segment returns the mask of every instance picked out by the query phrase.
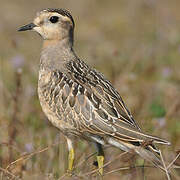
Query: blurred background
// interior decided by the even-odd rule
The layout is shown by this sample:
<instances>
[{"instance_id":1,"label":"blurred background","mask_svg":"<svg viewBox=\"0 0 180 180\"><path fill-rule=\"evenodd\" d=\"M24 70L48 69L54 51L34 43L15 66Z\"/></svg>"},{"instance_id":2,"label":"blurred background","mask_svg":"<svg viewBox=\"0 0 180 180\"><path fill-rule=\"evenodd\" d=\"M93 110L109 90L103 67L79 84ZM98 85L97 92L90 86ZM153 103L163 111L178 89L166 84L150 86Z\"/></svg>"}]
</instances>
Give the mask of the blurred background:
<instances>
[{"instance_id":1,"label":"blurred background","mask_svg":"<svg viewBox=\"0 0 180 180\"><path fill-rule=\"evenodd\" d=\"M113 84L120 93L137 122L144 131L154 135L159 136L168 140L173 144L170 147L160 146L167 165L174 159L180 149L180 1L176 0L135 0L131 1L123 0L116 0L112 1L106 0L50 0L33 0L29 1L19 0L8 0L0 2L0 117L0 178L4 179L21 177L28 180L33 179L37 180L50 179L70 179L65 175L67 167L67 146L64 137L48 121L41 109L37 94L37 85L39 62L42 40L38 35L33 32L21 33L17 32L18 27L31 22L35 16L36 12L44 8L50 7L54 8L67 8L72 14L76 23L75 32L75 49L80 58L84 59L87 63L105 74L105 75ZM160 169L149 167L142 168L138 166L143 165L143 160L137 156L133 157L127 155L122 158L117 158L121 151L113 148L108 148L105 150L106 158L106 162L113 161L105 169L105 175L104 179L144 179L148 180L159 179L165 179L165 175ZM90 172L97 168L92 164L96 156L88 157L95 152L92 146L86 142L78 141L76 145L75 176L71 179L92 179L97 179L97 175ZM173 179L180 179L180 172L177 170L173 170L172 175ZM180 160L177 159L176 164L180 166ZM146 162L144 166L153 166ZM128 167L123 169L120 167Z\"/></svg>"}]
</instances>

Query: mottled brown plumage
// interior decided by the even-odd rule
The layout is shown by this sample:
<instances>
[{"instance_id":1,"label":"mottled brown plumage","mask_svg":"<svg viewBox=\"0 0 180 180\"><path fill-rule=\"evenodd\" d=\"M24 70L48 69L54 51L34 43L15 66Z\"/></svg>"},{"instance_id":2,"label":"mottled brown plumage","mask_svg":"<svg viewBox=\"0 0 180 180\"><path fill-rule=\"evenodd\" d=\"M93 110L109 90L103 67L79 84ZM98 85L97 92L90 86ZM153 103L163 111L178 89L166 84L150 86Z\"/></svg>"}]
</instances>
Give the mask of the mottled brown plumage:
<instances>
[{"instance_id":1,"label":"mottled brown plumage","mask_svg":"<svg viewBox=\"0 0 180 180\"><path fill-rule=\"evenodd\" d=\"M126 151L132 152L136 152L144 158L152 162L157 166L163 168L159 157L159 151L153 143L168 144L170 143L160 138L148 135L142 132L140 128L133 118L119 94L111 84L101 73L90 67L83 61L79 59L73 50L73 38L74 22L69 12L61 9L47 9L40 12L34 20L34 24L32 29L38 32L43 37L44 41L43 49L41 54L38 89L38 92L41 105L44 112L55 127L56 126L69 139L74 136L77 136L97 144L114 146ZM58 16L58 22L50 22L52 16ZM28 26L25 26L19 30L24 30Z\"/></svg>"}]
</instances>

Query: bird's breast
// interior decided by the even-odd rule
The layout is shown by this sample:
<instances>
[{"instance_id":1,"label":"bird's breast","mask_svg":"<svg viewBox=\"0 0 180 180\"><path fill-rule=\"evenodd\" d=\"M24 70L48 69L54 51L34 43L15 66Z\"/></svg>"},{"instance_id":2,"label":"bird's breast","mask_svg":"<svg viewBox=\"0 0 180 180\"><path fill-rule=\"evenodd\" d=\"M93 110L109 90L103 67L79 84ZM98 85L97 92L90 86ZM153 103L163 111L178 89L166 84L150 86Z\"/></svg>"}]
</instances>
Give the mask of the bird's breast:
<instances>
[{"instance_id":1,"label":"bird's breast","mask_svg":"<svg viewBox=\"0 0 180 180\"><path fill-rule=\"evenodd\" d=\"M74 127L72 123L71 124L69 120L74 118L73 116L71 107L67 104L67 99L70 93L70 89L69 85L65 84L65 76L63 73L59 72L48 72L40 71L39 75L38 88L38 93L41 106L45 114L54 126L58 127L60 130L64 131L73 129Z\"/></svg>"}]
</instances>

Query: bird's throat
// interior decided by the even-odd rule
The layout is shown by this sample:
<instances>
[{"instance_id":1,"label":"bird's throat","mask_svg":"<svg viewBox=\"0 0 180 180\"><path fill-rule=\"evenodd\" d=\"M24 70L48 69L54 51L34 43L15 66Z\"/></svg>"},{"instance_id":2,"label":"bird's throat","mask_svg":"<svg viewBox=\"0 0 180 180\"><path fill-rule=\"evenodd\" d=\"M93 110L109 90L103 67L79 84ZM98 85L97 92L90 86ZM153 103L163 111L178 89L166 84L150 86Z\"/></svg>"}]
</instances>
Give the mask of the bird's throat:
<instances>
[{"instance_id":1,"label":"bird's throat","mask_svg":"<svg viewBox=\"0 0 180 180\"><path fill-rule=\"evenodd\" d=\"M54 46L58 44L59 42L59 40L55 40L57 39L53 40L44 40L43 43L43 47L42 48L44 49L50 46Z\"/></svg>"},{"instance_id":2,"label":"bird's throat","mask_svg":"<svg viewBox=\"0 0 180 180\"><path fill-rule=\"evenodd\" d=\"M43 42L43 49L48 48L46 47L61 46L67 48L72 48L72 43L70 38L66 37L65 38L59 39L45 39Z\"/></svg>"}]
</instances>

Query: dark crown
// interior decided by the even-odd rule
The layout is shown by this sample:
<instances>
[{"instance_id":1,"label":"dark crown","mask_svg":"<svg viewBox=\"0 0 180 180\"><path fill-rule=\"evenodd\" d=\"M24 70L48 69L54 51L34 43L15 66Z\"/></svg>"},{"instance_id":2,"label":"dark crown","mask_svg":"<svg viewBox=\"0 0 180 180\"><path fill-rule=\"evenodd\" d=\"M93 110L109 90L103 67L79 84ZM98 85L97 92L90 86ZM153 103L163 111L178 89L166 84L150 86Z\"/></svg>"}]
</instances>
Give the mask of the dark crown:
<instances>
[{"instance_id":1,"label":"dark crown","mask_svg":"<svg viewBox=\"0 0 180 180\"><path fill-rule=\"evenodd\" d=\"M69 11L65 9L60 9L52 8L48 8L44 10L50 12L55 12L61 14L62 16L66 16L71 19L73 26L74 28L75 24L73 18Z\"/></svg>"}]
</instances>

